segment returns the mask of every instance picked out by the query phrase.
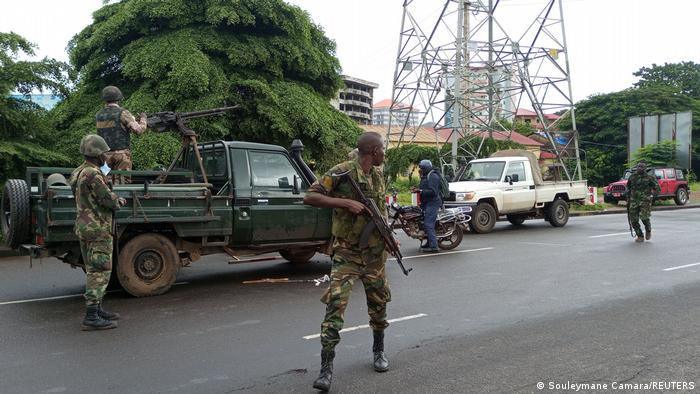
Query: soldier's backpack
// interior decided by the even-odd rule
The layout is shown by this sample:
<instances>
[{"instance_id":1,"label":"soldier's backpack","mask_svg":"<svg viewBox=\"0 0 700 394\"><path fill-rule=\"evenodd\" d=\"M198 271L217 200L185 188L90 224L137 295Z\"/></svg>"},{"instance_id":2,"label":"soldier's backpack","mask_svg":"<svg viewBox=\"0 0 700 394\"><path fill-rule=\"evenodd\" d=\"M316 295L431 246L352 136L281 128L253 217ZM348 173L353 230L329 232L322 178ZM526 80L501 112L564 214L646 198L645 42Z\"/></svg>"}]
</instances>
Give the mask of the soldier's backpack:
<instances>
[{"instance_id":1,"label":"soldier's backpack","mask_svg":"<svg viewBox=\"0 0 700 394\"><path fill-rule=\"evenodd\" d=\"M447 181L440 171L436 169L434 169L430 172L437 174L439 177L440 182L439 183L439 193L442 200L448 200L450 197L449 183Z\"/></svg>"}]
</instances>

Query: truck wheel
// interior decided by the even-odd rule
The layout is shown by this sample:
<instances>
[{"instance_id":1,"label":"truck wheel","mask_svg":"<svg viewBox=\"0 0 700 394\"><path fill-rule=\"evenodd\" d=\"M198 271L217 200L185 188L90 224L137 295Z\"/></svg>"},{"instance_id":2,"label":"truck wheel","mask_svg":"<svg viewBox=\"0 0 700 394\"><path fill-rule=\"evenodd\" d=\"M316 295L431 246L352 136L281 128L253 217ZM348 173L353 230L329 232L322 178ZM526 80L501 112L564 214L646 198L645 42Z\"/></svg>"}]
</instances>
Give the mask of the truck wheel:
<instances>
[{"instance_id":1,"label":"truck wheel","mask_svg":"<svg viewBox=\"0 0 700 394\"><path fill-rule=\"evenodd\" d=\"M557 198L549 207L547 216L549 217L549 223L554 227L561 227L565 226L568 221L569 217L569 211L568 204L562 198Z\"/></svg>"},{"instance_id":2,"label":"truck wheel","mask_svg":"<svg viewBox=\"0 0 700 394\"><path fill-rule=\"evenodd\" d=\"M494 208L491 204L485 203L480 203L475 207L473 218L471 222L470 222L474 231L477 233L482 234L491 232L496 222L496 213Z\"/></svg>"},{"instance_id":3,"label":"truck wheel","mask_svg":"<svg viewBox=\"0 0 700 394\"><path fill-rule=\"evenodd\" d=\"M511 224L515 226L519 226L523 224L525 220L525 216L519 215L507 215L507 219Z\"/></svg>"},{"instance_id":4,"label":"truck wheel","mask_svg":"<svg viewBox=\"0 0 700 394\"><path fill-rule=\"evenodd\" d=\"M8 179L3 190L1 207L2 215L0 219L4 241L10 248L15 249L19 247L22 243L27 243L30 239L30 227L31 217L30 192L27 184L24 180L16 179Z\"/></svg>"},{"instance_id":5,"label":"truck wheel","mask_svg":"<svg viewBox=\"0 0 700 394\"><path fill-rule=\"evenodd\" d=\"M278 252L284 259L295 265L306 264L316 253L316 248L297 248L295 249L285 249Z\"/></svg>"},{"instance_id":6,"label":"truck wheel","mask_svg":"<svg viewBox=\"0 0 700 394\"><path fill-rule=\"evenodd\" d=\"M675 203L680 206L685 205L688 201L688 193L686 189L682 187L681 187L679 188L678 188L675 194L674 199Z\"/></svg>"},{"instance_id":7,"label":"truck wheel","mask_svg":"<svg viewBox=\"0 0 700 394\"><path fill-rule=\"evenodd\" d=\"M168 291L176 279L180 258L177 250L171 241L163 235L157 234L143 234L137 236L128 242L120 251L116 272L120 283L127 292L136 297L144 297L162 294Z\"/></svg>"},{"instance_id":8,"label":"truck wheel","mask_svg":"<svg viewBox=\"0 0 700 394\"><path fill-rule=\"evenodd\" d=\"M460 225L454 226L454 230L450 236L442 238L438 238L438 248L445 250L450 250L455 248L461 244L463 237L463 231Z\"/></svg>"}]
</instances>

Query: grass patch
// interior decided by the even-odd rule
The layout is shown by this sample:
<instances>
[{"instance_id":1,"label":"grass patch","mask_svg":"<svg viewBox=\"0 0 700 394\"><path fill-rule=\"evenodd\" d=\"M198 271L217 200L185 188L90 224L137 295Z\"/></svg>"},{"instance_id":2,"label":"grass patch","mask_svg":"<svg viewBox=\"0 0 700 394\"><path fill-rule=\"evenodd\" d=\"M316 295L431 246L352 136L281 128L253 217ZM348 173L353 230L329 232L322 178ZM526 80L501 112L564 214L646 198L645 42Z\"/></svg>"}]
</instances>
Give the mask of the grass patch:
<instances>
[{"instance_id":1,"label":"grass patch","mask_svg":"<svg viewBox=\"0 0 700 394\"><path fill-rule=\"evenodd\" d=\"M578 203L574 202L570 204L570 209L573 211L597 211L604 210L612 204L600 203L589 205L580 204Z\"/></svg>"}]
</instances>

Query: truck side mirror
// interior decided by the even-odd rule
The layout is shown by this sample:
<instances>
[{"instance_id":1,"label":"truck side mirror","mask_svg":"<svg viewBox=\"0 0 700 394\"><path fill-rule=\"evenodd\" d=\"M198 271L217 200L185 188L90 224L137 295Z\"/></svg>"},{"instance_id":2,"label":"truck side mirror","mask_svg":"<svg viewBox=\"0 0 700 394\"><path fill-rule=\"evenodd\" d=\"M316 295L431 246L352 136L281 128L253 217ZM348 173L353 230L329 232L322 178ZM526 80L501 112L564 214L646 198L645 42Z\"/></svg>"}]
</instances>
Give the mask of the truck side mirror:
<instances>
[{"instance_id":1,"label":"truck side mirror","mask_svg":"<svg viewBox=\"0 0 700 394\"><path fill-rule=\"evenodd\" d=\"M517 174L512 174L511 177L511 185L514 182L518 182L519 180L519 175Z\"/></svg>"},{"instance_id":2,"label":"truck side mirror","mask_svg":"<svg viewBox=\"0 0 700 394\"><path fill-rule=\"evenodd\" d=\"M300 194L301 192L301 178L294 174L293 179L293 194Z\"/></svg>"}]
</instances>

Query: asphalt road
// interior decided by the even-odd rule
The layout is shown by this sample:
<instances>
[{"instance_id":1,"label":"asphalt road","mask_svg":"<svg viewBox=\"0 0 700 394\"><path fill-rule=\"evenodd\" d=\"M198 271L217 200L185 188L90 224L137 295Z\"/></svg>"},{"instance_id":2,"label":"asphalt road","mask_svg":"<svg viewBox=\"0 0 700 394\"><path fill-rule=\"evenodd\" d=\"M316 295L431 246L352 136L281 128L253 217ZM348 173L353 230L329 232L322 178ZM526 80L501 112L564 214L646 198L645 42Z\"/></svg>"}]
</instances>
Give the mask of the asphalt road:
<instances>
[{"instance_id":1,"label":"asphalt road","mask_svg":"<svg viewBox=\"0 0 700 394\"><path fill-rule=\"evenodd\" d=\"M539 220L518 228L500 222L492 235L467 235L459 249L447 254L417 256L415 242L403 238L405 263L415 269L406 279L391 261L388 270L394 299L389 305L389 319L398 319L387 329L387 350L392 370L380 375L371 370L371 338L361 284L356 287L346 317L346 329L337 351L333 391L410 393L443 392L475 393L496 392L658 392L685 385L686 392L699 391L700 318L695 305L700 298L700 263L700 253L696 235L700 229L700 208L653 213L654 235L652 241L635 245L628 232L625 215L613 215L572 218L567 226L558 230ZM163 296L137 299L120 292L109 293L105 306L122 314L118 329L101 332L79 332L83 309L83 274L52 259L30 262L23 258L0 258L0 393L164 393L313 392L310 386L318 371L320 347L317 336L324 309L319 299L324 289L309 282L246 284L242 281L268 278L315 279L329 272L329 261L319 254L311 264L295 268L281 260L229 266L226 255L209 256L182 271L176 286ZM620 384L656 384L657 390L644 391L645 386L625 386L631 390L614 390Z\"/></svg>"}]
</instances>

